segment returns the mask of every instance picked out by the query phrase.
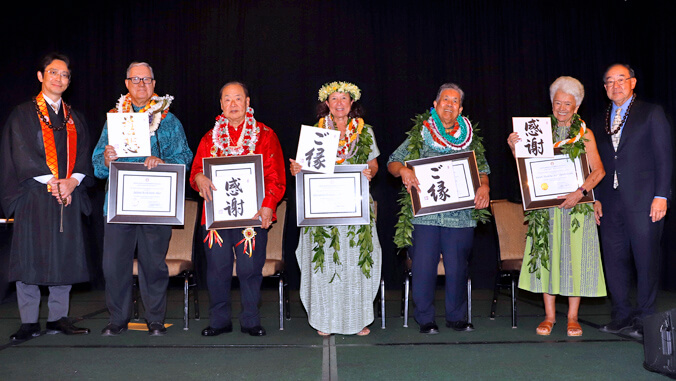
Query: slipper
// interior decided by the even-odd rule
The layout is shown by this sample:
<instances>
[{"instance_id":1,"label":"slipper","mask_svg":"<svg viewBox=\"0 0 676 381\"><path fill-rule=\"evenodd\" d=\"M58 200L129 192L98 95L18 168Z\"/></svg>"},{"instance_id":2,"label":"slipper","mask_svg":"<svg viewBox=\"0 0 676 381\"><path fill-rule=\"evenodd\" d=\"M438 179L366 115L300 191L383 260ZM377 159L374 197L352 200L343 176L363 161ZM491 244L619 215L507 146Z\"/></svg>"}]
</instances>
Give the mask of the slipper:
<instances>
[{"instance_id":1,"label":"slipper","mask_svg":"<svg viewBox=\"0 0 676 381\"><path fill-rule=\"evenodd\" d=\"M370 334L370 329L368 327L364 327L361 331L356 334L358 336L365 336Z\"/></svg>"},{"instance_id":2,"label":"slipper","mask_svg":"<svg viewBox=\"0 0 676 381\"><path fill-rule=\"evenodd\" d=\"M317 333L321 336L328 336L332 335L330 333L326 333L318 330Z\"/></svg>"},{"instance_id":3,"label":"slipper","mask_svg":"<svg viewBox=\"0 0 676 381\"><path fill-rule=\"evenodd\" d=\"M582 336L582 329L580 325L577 321L568 321L567 328L567 336L572 337Z\"/></svg>"},{"instance_id":4,"label":"slipper","mask_svg":"<svg viewBox=\"0 0 676 381\"><path fill-rule=\"evenodd\" d=\"M537 328L536 331L537 335L541 335L546 336L551 334L552 329L555 322L551 322L546 320L542 322L541 322Z\"/></svg>"}]
</instances>

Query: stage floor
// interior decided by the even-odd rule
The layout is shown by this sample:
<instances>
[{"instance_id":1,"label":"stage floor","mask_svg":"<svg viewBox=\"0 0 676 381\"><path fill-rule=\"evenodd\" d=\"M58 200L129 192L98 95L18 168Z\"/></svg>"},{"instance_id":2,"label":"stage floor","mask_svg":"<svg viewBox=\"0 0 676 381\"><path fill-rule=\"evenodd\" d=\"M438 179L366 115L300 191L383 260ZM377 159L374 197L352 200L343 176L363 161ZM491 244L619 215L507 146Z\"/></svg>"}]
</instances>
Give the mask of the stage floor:
<instances>
[{"instance_id":1,"label":"stage floor","mask_svg":"<svg viewBox=\"0 0 676 381\"><path fill-rule=\"evenodd\" d=\"M233 320L234 332L216 337L202 337L199 332L208 325L208 293L200 290L201 321L191 319L189 330L182 330L182 289L171 287L166 322L172 324L165 337L150 337L143 331L129 331L117 337L102 337L99 332L108 323L103 291L73 291L70 316L84 317L77 325L91 328L92 334L84 336L44 335L17 345L9 343L9 337L20 325L16 303L10 301L0 306L0 378L22 380L119 380L196 379L259 380L264 379L287 380L362 380L549 379L620 380L665 379L643 369L643 344L625 336L599 333L597 327L609 321L610 305L606 298L584 299L579 313L584 335L574 339L566 336L566 299L559 298L558 323L549 337L537 336L534 332L544 313L539 295L520 292L518 304L518 329L511 328L509 295L500 294L496 320L489 319L492 290L474 290L472 317L476 331L458 333L444 326L442 289L437 290L437 322L440 326L440 335L418 334L418 327L411 316L408 328L402 327L400 292L388 291L386 299L386 329L381 329L379 317L371 326L371 334L365 337L336 335L321 338L307 323L307 317L296 292L291 291L291 319L284 322L285 330L279 331L278 302L276 289L264 288L261 312L267 336L253 337L240 333L237 320ZM659 310L663 311L676 306L676 294L662 291L659 296ZM40 322L44 330L46 309L43 305ZM239 309L238 300L233 307L235 315Z\"/></svg>"}]
</instances>

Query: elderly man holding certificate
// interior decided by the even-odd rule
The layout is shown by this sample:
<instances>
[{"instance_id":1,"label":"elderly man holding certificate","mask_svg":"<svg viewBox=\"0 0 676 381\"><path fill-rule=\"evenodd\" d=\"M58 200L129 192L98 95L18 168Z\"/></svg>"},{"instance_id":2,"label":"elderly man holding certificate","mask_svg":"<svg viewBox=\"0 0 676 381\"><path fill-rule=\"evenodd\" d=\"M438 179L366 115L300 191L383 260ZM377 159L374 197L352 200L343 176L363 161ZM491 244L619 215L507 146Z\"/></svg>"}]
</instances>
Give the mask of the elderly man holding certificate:
<instances>
[{"instance_id":1,"label":"elderly man holding certificate","mask_svg":"<svg viewBox=\"0 0 676 381\"><path fill-rule=\"evenodd\" d=\"M126 331L131 315L134 253L138 247L139 280L141 294L145 309L145 316L150 336L160 336L166 333L164 322L166 307L166 291L168 283L168 270L165 260L172 232L169 225L109 223L105 224L103 259L103 270L106 283L106 301L110 314L109 324L102 330L102 336L115 336ZM152 169L163 163L189 165L192 157L181 122L168 110L173 96L158 97L154 92L155 82L152 68L145 62L134 62L127 69L125 83L129 93L120 97L115 108L109 113L145 113L138 119L150 136L136 133L141 124L127 125L128 129L117 136L134 134L135 139L144 139L149 141L150 152L145 152L143 156L124 153L121 146L115 147L115 142L109 140L109 133L114 134L108 120L105 125L92 157L96 177L105 179L109 177L111 162L141 163L148 169ZM108 192L103 214L108 215L108 204L115 195ZM146 198L144 202L148 208L153 206ZM142 196L137 201L144 201Z\"/></svg>"},{"instance_id":2,"label":"elderly man holding certificate","mask_svg":"<svg viewBox=\"0 0 676 381\"><path fill-rule=\"evenodd\" d=\"M518 288L543 294L546 317L535 330L538 335L549 335L556 321L555 300L557 295L567 296L569 303L567 329L567 336L582 336L582 329L577 320L581 297L598 297L606 295L606 291L600 254L599 240L592 205L579 202L604 178L605 172L598 152L594 135L577 113L584 96L584 86L576 79L565 75L556 79L550 86L550 98L552 105L551 125L554 147L561 148L567 160L551 161L556 164L541 168L536 165L531 175L539 184L545 184L549 195L563 194L557 198L559 206L527 211L528 228L527 241ZM571 173L569 164L585 153L591 171L580 186L575 172ZM507 142L515 155L517 146L522 139L516 131L509 135ZM535 188L540 191L543 187L536 184Z\"/></svg>"},{"instance_id":3,"label":"elderly man holding certificate","mask_svg":"<svg viewBox=\"0 0 676 381\"><path fill-rule=\"evenodd\" d=\"M228 82L221 88L220 99L222 114L217 117L213 128L202 137L197 150L190 177L190 186L198 192L213 209L222 204L221 211L227 208L227 214L234 217L243 217L250 221L260 219L260 227L237 228L218 230L210 229L205 225L207 210L203 215L202 220L207 267L207 284L210 297L210 325L201 332L202 336L215 336L232 331L231 284L235 254L237 258L236 269L240 284L242 311L239 316L241 332L254 336L263 336L267 333L262 326L258 308L262 278L262 271L266 258L267 230L276 219L276 209L285 192L286 182L283 155L277 136L273 130L254 118L248 90L244 84L237 82ZM265 187L261 207L244 200L244 196L255 194L255 189L247 191L240 182L245 176L233 176L231 182L220 182L209 173L205 174L205 165L202 159L222 157L244 158L261 154L264 182L257 187Z\"/></svg>"},{"instance_id":4,"label":"elderly man holding certificate","mask_svg":"<svg viewBox=\"0 0 676 381\"><path fill-rule=\"evenodd\" d=\"M446 276L445 291L446 326L457 331L470 331L474 329L466 314L468 302L466 288L468 276L468 259L473 246L474 228L482 215L479 210L490 206L488 176L490 169L484 155L484 148L475 128L471 124L468 118L462 116L464 93L460 87L448 82L440 87L432 109L416 117L413 129L408 133L408 137L389 158L388 170L394 177L401 177L404 187L400 201L402 205L395 233L395 244L401 248L410 246L409 253L412 263L412 296L415 303L414 315L422 334L437 334L439 330L435 322L434 298L440 254L442 254ZM467 186L470 209L454 210L415 216L412 211L411 193L434 199L459 198L460 194L451 194L446 184L455 181L456 173L453 178L435 175L438 181L431 187L421 188L422 174L407 167L406 162L416 159L431 158L447 154L472 154L476 156L474 171L478 167L477 189L471 183ZM437 167L432 167L429 171L442 170L443 162Z\"/></svg>"}]
</instances>

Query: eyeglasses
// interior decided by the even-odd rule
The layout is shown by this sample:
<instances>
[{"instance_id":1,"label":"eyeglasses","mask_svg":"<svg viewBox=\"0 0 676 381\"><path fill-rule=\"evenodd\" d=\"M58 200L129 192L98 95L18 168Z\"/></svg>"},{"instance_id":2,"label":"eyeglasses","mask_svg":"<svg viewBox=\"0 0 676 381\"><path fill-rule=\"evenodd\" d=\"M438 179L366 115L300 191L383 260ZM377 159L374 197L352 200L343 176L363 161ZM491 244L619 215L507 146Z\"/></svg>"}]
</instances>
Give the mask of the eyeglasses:
<instances>
[{"instance_id":1,"label":"eyeglasses","mask_svg":"<svg viewBox=\"0 0 676 381\"><path fill-rule=\"evenodd\" d=\"M605 85L610 88L614 87L615 84L619 85L617 86L622 86L632 78L633 77L627 78L623 78L623 77L616 80L607 80L605 81Z\"/></svg>"},{"instance_id":2,"label":"eyeglasses","mask_svg":"<svg viewBox=\"0 0 676 381\"><path fill-rule=\"evenodd\" d=\"M131 78L126 78L126 80L130 80L133 84L138 84L142 81L145 84L151 84L154 79L150 77L129 77Z\"/></svg>"},{"instance_id":3,"label":"eyeglasses","mask_svg":"<svg viewBox=\"0 0 676 381\"><path fill-rule=\"evenodd\" d=\"M49 74L54 77L59 77L60 75L61 79L64 79L69 80L71 76L69 72L65 71L60 71L56 69L51 69L46 71Z\"/></svg>"}]
</instances>

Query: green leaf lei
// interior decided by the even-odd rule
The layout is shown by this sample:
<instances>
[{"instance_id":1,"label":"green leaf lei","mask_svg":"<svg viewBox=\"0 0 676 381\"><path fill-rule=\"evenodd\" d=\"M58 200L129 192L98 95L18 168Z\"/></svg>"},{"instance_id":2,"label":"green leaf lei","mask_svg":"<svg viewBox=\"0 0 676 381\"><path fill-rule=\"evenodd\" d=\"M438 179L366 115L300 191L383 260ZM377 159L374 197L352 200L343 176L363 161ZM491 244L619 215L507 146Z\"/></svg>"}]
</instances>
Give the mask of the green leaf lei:
<instances>
[{"instance_id":1,"label":"green leaf lei","mask_svg":"<svg viewBox=\"0 0 676 381\"><path fill-rule=\"evenodd\" d=\"M413 211L411 201L411 197L403 184L399 196L398 203L401 207L398 213L398 221L395 225L395 230L394 243L399 249L408 247L412 245L412 233L414 229L412 221L413 219ZM420 159L420 152L424 143L422 135L423 122L429 119L430 115L430 110L424 113L416 115L412 120L414 123L414 127L406 133L409 139L409 143L407 147L408 155L403 159L406 161ZM473 124L473 138L467 150L474 150L478 162L480 157L484 157L485 149L482 143L483 138L479 136L479 129ZM484 224L490 220L491 214L487 208L479 210L472 209L471 218Z\"/></svg>"},{"instance_id":2,"label":"green leaf lei","mask_svg":"<svg viewBox=\"0 0 676 381\"><path fill-rule=\"evenodd\" d=\"M529 273L535 273L537 280L541 278L540 264L549 271L549 237L550 233L549 220L549 213L548 209L538 209L525 212L525 220L528 224L527 237L531 237L532 243L530 254L531 258L528 263ZM574 234L581 225L578 217L583 216L583 217L593 213L593 207L589 204L577 204L570 210L571 220L571 229ZM589 140L582 137L574 143L565 144L561 146L562 153L567 154L573 161L582 154L586 152L584 143ZM568 139L574 138L579 132L581 127L582 121L578 114L574 114L568 135ZM558 123L558 120L552 115L550 115L553 131Z\"/></svg>"},{"instance_id":3,"label":"green leaf lei","mask_svg":"<svg viewBox=\"0 0 676 381\"><path fill-rule=\"evenodd\" d=\"M331 239L329 247L333 250L332 261L337 265L342 265L339 255L340 247L338 227L332 226L313 226L304 228L305 233L310 235L311 240L313 244L313 254L314 271L324 271L325 257L324 245L327 239ZM359 259L358 264L366 278L371 278L371 270L374 262L371 254L373 250L372 233L371 224L356 226L348 226L349 247L354 247L359 246ZM371 151L371 146L373 142L373 138L369 131L369 126L365 124L357 142L357 149L355 155L351 158L346 160L348 164L366 164ZM373 224L375 219L374 211L370 208L370 220ZM329 283L334 281L337 276L340 280L340 276L335 270Z\"/></svg>"}]
</instances>

